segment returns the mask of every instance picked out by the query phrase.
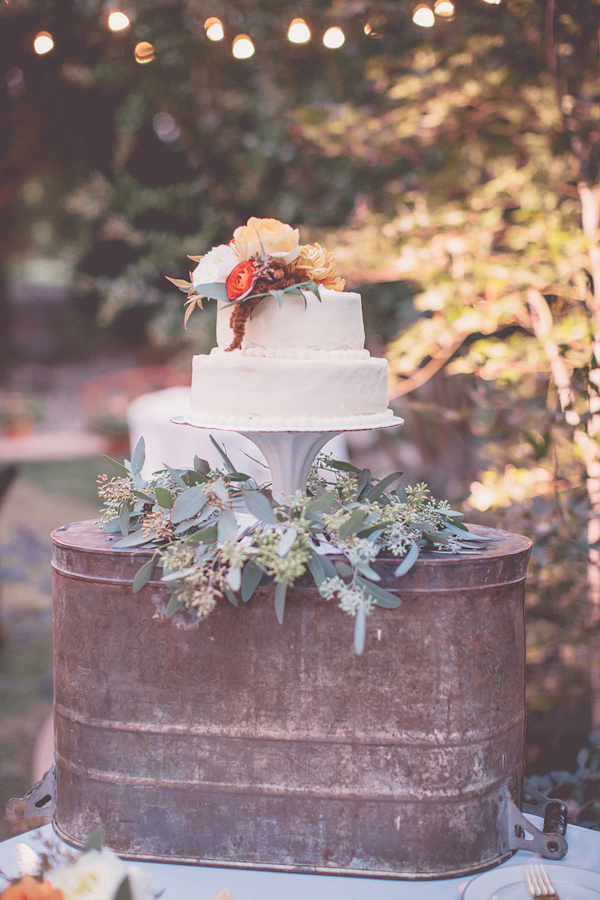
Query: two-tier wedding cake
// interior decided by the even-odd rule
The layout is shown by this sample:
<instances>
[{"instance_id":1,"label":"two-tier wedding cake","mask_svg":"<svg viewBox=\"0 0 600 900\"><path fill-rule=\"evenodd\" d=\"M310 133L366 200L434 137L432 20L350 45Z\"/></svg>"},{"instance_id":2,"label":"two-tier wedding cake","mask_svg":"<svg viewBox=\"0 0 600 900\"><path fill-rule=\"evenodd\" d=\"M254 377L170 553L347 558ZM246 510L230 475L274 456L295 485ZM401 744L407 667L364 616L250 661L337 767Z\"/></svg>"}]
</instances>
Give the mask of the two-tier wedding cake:
<instances>
[{"instance_id":1,"label":"two-tier wedding cake","mask_svg":"<svg viewBox=\"0 0 600 900\"><path fill-rule=\"evenodd\" d=\"M195 424L216 428L297 429L369 428L392 420L393 413L388 407L387 362L383 359L372 358L364 346L364 333L360 294L343 291L344 282L336 273L335 257L317 244L300 246L298 231L276 220L251 218L246 225L236 229L231 243L215 247L199 260L189 282L174 282L189 293L188 313L206 297L218 300L217 325L217 347L208 355L194 356L189 421Z\"/></svg>"}]
</instances>

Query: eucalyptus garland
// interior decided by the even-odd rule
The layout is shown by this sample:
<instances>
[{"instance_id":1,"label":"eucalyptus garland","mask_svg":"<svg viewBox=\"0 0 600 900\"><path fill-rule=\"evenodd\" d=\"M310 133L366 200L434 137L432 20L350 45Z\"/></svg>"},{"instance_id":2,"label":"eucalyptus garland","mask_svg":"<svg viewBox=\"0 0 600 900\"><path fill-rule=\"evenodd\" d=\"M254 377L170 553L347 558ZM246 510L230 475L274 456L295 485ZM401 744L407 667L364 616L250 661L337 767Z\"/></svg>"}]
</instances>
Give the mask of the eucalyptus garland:
<instances>
[{"instance_id":1,"label":"eucalyptus garland","mask_svg":"<svg viewBox=\"0 0 600 900\"><path fill-rule=\"evenodd\" d=\"M219 601L225 598L235 606L249 601L260 584L269 580L274 584L274 605L278 622L283 623L286 592L308 569L322 597L337 601L340 608L355 619L354 644L357 655L364 649L366 618L375 606L398 608L402 600L379 585L380 576L371 565L380 554L399 558L395 574L399 578L410 570L423 551L461 553L483 548L487 540L469 531L460 512L450 508L447 502L433 500L426 485L403 486L398 471L378 481L369 471L323 455L318 456L309 475L306 491L277 503L267 482L263 484L237 470L225 450L210 436L223 462L223 469L212 468L206 460L195 457L193 469L164 468L145 480L141 474L145 459L144 439L139 440L131 459L121 463L105 457L119 472L114 478L103 475L97 480L104 507L99 524L105 532L122 535L114 547L155 549L152 557L141 566L133 581L133 592L139 592L150 580L156 562L162 570L162 582L172 591L166 614L170 615L185 607L194 610L199 619L209 615Z\"/></svg>"}]
</instances>

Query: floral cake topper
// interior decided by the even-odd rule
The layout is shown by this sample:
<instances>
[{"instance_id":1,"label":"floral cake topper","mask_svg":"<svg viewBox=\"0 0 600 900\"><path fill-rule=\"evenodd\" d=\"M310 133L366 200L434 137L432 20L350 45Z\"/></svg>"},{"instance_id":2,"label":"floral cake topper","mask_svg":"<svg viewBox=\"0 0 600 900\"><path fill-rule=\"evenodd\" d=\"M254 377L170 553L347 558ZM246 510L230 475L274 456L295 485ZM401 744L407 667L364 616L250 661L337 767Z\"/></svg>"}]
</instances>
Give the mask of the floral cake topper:
<instances>
[{"instance_id":1,"label":"floral cake topper","mask_svg":"<svg viewBox=\"0 0 600 900\"><path fill-rule=\"evenodd\" d=\"M263 298L272 295L281 306L285 294L302 294L302 289L311 290L320 301L319 286L339 291L344 289L345 281L337 275L337 262L334 256L317 243L300 246L298 230L275 219L250 217L246 225L237 228L230 243L214 247L203 256L190 258L199 264L190 275L190 282L178 279L168 279L187 294L185 324L196 306L202 307L202 298L218 300L232 304L231 325L234 337L228 351L241 348L246 322L253 310Z\"/></svg>"}]
</instances>

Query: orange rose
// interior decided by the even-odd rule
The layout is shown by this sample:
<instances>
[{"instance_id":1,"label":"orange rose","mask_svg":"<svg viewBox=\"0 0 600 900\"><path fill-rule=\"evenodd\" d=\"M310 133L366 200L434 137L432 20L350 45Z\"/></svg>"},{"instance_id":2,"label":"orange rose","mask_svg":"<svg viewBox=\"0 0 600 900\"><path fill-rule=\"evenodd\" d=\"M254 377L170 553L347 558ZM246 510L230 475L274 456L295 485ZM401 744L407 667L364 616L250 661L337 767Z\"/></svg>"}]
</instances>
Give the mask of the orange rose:
<instances>
[{"instance_id":1,"label":"orange rose","mask_svg":"<svg viewBox=\"0 0 600 900\"><path fill-rule=\"evenodd\" d=\"M254 263L250 261L242 261L236 265L227 278L225 284L227 298L231 301L242 299L250 293L257 279L257 272Z\"/></svg>"},{"instance_id":2,"label":"orange rose","mask_svg":"<svg viewBox=\"0 0 600 900\"><path fill-rule=\"evenodd\" d=\"M0 894L0 900L64 900L64 896L61 890L55 888L47 881L40 882L36 879L29 875L25 875L18 882L8 885Z\"/></svg>"}]
</instances>

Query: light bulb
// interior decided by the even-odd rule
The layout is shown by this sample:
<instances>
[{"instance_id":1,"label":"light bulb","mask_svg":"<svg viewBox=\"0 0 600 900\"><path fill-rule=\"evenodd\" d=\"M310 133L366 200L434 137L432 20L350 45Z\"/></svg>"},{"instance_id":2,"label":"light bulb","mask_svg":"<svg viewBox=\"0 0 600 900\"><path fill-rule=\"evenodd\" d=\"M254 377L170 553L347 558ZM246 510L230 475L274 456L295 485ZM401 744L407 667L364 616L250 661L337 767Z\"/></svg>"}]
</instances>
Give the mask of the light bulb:
<instances>
[{"instance_id":1,"label":"light bulb","mask_svg":"<svg viewBox=\"0 0 600 900\"><path fill-rule=\"evenodd\" d=\"M134 51L135 59L139 64L147 64L154 60L155 56L155 50L152 44L143 40L137 44Z\"/></svg>"},{"instance_id":2,"label":"light bulb","mask_svg":"<svg viewBox=\"0 0 600 900\"><path fill-rule=\"evenodd\" d=\"M290 42L298 44L302 44L308 42L311 37L311 32L306 22L301 18L296 18L291 23L289 27L287 36Z\"/></svg>"},{"instance_id":3,"label":"light bulb","mask_svg":"<svg viewBox=\"0 0 600 900\"><path fill-rule=\"evenodd\" d=\"M130 25L130 18L123 12L118 10L114 10L109 13L107 24L110 30L114 32L123 30Z\"/></svg>"},{"instance_id":4,"label":"light bulb","mask_svg":"<svg viewBox=\"0 0 600 900\"><path fill-rule=\"evenodd\" d=\"M240 59L246 59L251 57L255 52L255 48L253 43L249 36L244 34L240 34L234 39L232 47L232 52L235 58Z\"/></svg>"},{"instance_id":5,"label":"light bulb","mask_svg":"<svg viewBox=\"0 0 600 900\"><path fill-rule=\"evenodd\" d=\"M430 7L425 4L420 4L414 8L412 20L415 24L421 27L432 27L435 23L435 17L433 12Z\"/></svg>"},{"instance_id":6,"label":"light bulb","mask_svg":"<svg viewBox=\"0 0 600 900\"><path fill-rule=\"evenodd\" d=\"M210 17L205 21L204 25L206 36L212 41L221 41L224 37L224 28L221 20L215 17Z\"/></svg>"},{"instance_id":7,"label":"light bulb","mask_svg":"<svg viewBox=\"0 0 600 900\"><path fill-rule=\"evenodd\" d=\"M323 37L323 44L330 49L337 49L343 46L345 42L345 35L341 28L333 26L328 28Z\"/></svg>"},{"instance_id":8,"label":"light bulb","mask_svg":"<svg viewBox=\"0 0 600 900\"><path fill-rule=\"evenodd\" d=\"M449 19L453 18L455 11L454 3L450 0L437 0L434 4L434 12L438 17Z\"/></svg>"},{"instance_id":9,"label":"light bulb","mask_svg":"<svg viewBox=\"0 0 600 900\"><path fill-rule=\"evenodd\" d=\"M54 42L50 33L43 31L37 34L34 40L33 44L36 55L43 55L51 51L54 47Z\"/></svg>"}]
</instances>

